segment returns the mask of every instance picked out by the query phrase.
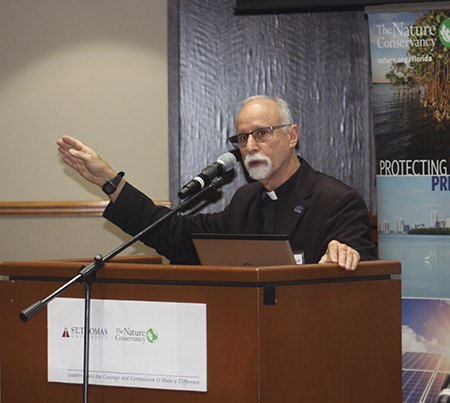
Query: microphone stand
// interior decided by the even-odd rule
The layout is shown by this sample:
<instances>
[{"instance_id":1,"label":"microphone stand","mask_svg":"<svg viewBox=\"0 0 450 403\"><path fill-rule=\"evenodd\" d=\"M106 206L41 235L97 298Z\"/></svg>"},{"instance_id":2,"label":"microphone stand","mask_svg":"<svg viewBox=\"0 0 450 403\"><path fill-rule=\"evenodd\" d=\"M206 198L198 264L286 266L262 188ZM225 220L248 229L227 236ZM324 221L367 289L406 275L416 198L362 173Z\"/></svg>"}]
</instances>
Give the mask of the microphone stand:
<instances>
[{"instance_id":1,"label":"microphone stand","mask_svg":"<svg viewBox=\"0 0 450 403\"><path fill-rule=\"evenodd\" d=\"M88 403L89 373L89 344L90 314L90 307L92 284L95 281L96 273L103 265L115 256L136 242L142 239L173 216L182 211L193 202L199 199L208 192L219 187L223 184L223 178L219 176L211 180L211 182L197 193L188 198L176 208L172 210L139 233L105 256L98 254L94 257L94 261L88 265L83 265L76 276L54 292L42 300L36 302L21 312L19 316L22 321L26 322L42 310L47 304L60 295L76 283L85 283L85 299L84 322L84 346L83 369L83 402Z\"/></svg>"}]
</instances>

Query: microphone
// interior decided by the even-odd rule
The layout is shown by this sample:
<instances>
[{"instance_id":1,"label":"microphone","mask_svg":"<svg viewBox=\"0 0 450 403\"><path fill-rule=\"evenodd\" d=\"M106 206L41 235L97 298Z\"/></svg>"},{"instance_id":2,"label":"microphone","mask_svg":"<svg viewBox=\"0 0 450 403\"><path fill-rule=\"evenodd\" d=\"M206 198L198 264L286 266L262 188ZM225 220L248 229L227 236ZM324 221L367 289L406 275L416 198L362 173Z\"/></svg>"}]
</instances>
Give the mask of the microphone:
<instances>
[{"instance_id":1,"label":"microphone","mask_svg":"<svg viewBox=\"0 0 450 403\"><path fill-rule=\"evenodd\" d=\"M440 394L439 394L437 403L449 403L450 401L450 387L449 389L450 383L450 375L447 375L442 385Z\"/></svg>"},{"instance_id":2,"label":"microphone","mask_svg":"<svg viewBox=\"0 0 450 403\"><path fill-rule=\"evenodd\" d=\"M196 176L189 182L179 191L178 196L181 200L196 193L210 183L213 179L217 177L223 173L232 170L237 160L235 156L231 152L227 152L219 157L216 162L204 168L198 176Z\"/></svg>"}]
</instances>

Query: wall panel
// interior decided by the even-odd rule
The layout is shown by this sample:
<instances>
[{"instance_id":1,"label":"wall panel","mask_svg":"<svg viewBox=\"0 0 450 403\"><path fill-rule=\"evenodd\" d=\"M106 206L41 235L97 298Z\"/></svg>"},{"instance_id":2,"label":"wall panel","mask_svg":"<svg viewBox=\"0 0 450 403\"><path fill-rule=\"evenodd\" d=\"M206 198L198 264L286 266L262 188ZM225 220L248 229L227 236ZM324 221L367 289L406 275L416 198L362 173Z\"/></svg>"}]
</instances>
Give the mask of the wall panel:
<instances>
[{"instance_id":1,"label":"wall panel","mask_svg":"<svg viewBox=\"0 0 450 403\"><path fill-rule=\"evenodd\" d=\"M371 109L371 90L368 29L365 13L359 11L299 14L237 16L233 14L234 0L170 0L169 5L169 64L170 68L169 103L170 126L171 200L178 204L177 192L182 185L229 148L227 137L234 133L234 125L238 102L251 95L262 94L282 97L291 105L295 121L300 127L299 151L315 168L338 178L360 191L371 209L373 205L372 195L374 178L373 159L373 139ZM204 211L220 211L229 201L235 190L247 181L242 167L240 163L222 191L219 200L211 197L212 204L205 206Z\"/></svg>"}]
</instances>

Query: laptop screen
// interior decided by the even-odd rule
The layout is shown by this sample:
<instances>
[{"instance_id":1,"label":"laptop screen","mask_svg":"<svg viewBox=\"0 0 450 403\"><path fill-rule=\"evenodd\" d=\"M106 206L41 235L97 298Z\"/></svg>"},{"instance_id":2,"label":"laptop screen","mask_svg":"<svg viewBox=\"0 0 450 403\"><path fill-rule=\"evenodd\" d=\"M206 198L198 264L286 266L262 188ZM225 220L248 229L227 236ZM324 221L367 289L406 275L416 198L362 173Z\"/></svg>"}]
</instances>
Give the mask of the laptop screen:
<instances>
[{"instance_id":1,"label":"laptop screen","mask_svg":"<svg viewBox=\"0 0 450 403\"><path fill-rule=\"evenodd\" d=\"M293 265L303 263L303 253L298 251L294 257L287 235L274 235L254 234L250 235L236 234L192 234L193 242L202 265L217 266L264 266Z\"/></svg>"}]
</instances>

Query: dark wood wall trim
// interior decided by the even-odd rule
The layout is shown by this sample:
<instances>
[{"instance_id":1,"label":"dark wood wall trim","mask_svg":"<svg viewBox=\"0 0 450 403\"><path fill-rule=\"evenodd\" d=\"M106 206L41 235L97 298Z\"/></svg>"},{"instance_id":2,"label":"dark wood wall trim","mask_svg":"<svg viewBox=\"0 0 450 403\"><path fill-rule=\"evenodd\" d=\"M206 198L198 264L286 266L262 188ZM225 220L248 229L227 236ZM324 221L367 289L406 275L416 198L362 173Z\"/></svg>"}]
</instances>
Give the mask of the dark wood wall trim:
<instances>
[{"instance_id":1,"label":"dark wood wall trim","mask_svg":"<svg viewBox=\"0 0 450 403\"><path fill-rule=\"evenodd\" d=\"M58 215L70 215L93 216L101 216L109 201L75 201L55 202L0 202L0 216L24 216L47 215L51 216ZM155 201L155 204L171 208L173 204L169 201Z\"/></svg>"}]
</instances>

